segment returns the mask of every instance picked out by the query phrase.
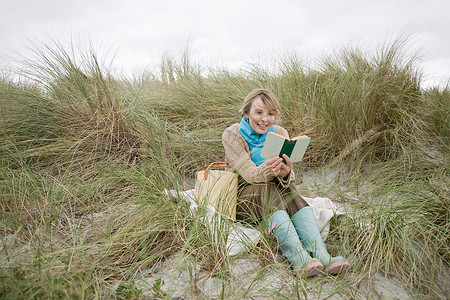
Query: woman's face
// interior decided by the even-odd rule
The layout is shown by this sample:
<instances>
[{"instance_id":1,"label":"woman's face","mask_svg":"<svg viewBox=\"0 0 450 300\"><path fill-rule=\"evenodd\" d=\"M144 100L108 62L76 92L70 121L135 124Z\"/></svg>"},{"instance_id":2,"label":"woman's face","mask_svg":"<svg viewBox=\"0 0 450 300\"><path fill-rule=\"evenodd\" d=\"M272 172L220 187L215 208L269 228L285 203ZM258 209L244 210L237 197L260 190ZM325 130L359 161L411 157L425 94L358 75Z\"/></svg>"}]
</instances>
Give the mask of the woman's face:
<instances>
[{"instance_id":1,"label":"woman's face","mask_svg":"<svg viewBox=\"0 0 450 300\"><path fill-rule=\"evenodd\" d=\"M252 104L249 111L245 116L249 119L249 123L254 131L260 134L265 134L270 128L273 124L275 120L276 112L269 110L264 104L260 97L256 97L258 98L253 99Z\"/></svg>"}]
</instances>

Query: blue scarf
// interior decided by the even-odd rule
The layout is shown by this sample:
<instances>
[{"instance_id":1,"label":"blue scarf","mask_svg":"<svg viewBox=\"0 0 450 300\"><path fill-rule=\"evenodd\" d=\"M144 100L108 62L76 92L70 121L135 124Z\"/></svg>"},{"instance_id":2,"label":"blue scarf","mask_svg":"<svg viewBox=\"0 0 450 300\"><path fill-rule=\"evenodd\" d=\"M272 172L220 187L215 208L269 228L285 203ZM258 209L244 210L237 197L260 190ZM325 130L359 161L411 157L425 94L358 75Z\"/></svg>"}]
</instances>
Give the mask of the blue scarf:
<instances>
[{"instance_id":1,"label":"blue scarf","mask_svg":"<svg viewBox=\"0 0 450 300\"><path fill-rule=\"evenodd\" d=\"M266 139L268 132L275 132L274 126L271 126L269 130L264 134L260 134L254 131L251 126L248 119L245 116L243 116L239 125L240 132L243 137L248 143L251 154L251 158L254 163L258 166L264 163L267 159L260 156L262 148Z\"/></svg>"}]
</instances>

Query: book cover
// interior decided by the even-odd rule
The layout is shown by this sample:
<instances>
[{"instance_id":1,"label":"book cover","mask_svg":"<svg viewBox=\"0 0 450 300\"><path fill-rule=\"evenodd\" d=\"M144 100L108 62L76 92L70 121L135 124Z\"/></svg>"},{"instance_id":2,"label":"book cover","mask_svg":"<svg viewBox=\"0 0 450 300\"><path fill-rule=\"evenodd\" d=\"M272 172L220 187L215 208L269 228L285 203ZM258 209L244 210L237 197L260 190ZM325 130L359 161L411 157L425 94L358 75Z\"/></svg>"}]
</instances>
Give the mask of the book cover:
<instances>
[{"instance_id":1,"label":"book cover","mask_svg":"<svg viewBox=\"0 0 450 300\"><path fill-rule=\"evenodd\" d=\"M269 159L275 156L282 157L283 154L287 154L290 158L293 163L301 161L305 153L311 139L307 136L300 136L290 139L279 134L271 132L268 133L265 143L261 152L261 157Z\"/></svg>"}]
</instances>

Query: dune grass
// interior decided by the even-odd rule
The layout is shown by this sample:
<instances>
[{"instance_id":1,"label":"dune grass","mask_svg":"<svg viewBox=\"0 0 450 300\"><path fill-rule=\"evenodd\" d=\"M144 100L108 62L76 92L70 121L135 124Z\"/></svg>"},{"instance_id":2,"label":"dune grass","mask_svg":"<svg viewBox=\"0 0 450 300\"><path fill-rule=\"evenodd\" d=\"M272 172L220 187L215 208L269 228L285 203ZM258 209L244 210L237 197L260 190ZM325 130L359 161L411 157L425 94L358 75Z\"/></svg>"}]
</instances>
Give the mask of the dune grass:
<instances>
[{"instance_id":1,"label":"dune grass","mask_svg":"<svg viewBox=\"0 0 450 300\"><path fill-rule=\"evenodd\" d=\"M415 58L404 55L404 43L397 41L371 56L354 49L344 49L335 56L323 58L316 67L306 66L295 54L280 58L274 66L250 65L242 71L208 70L192 65L187 54L179 61L164 56L159 72L145 74L133 80L114 76L101 66L94 52L76 53L55 42L39 45L33 51L35 59L28 61L23 75L33 81L13 82L4 77L0 82L0 151L1 247L0 296L7 298L104 298L132 299L146 297L137 283L150 270L174 254L186 260L190 285L189 298L209 297L199 289L197 266L211 278L222 279L221 298L237 298L264 294L282 298L305 298L312 289L320 294L324 282L335 287L329 294L338 293L352 297L374 295L361 287L370 283L376 274L397 277L414 297L435 297L447 294L450 256L448 168L449 164L449 86L425 90L420 87L420 71L415 66ZM249 246L247 255L229 258L223 245L227 237L227 227L207 227L202 221L202 213L192 217L185 202L165 196L164 189L184 190L193 187L193 176L196 169L213 161L223 161L224 154L220 139L225 127L240 120L238 111L245 95L257 86L270 89L279 97L283 112L281 123L292 135L309 134L313 139L301 167L312 169L339 168L339 175L348 179L342 184L338 179L326 189L313 190L303 186L305 193L328 196L351 208L351 213L334 221L328 244L330 249L351 259L353 276L327 277L306 281L296 278L284 288L260 285L274 269L285 267L284 271L271 279L277 282L291 272L277 260L276 242L265 234L257 246ZM257 262L259 267L248 275L250 285L244 284L229 271L235 260L244 258ZM171 298L160 279L149 288L154 297ZM342 189L348 189L358 200L343 193ZM370 184L370 193L364 189L364 184ZM332 192L331 186L337 186L338 193Z\"/></svg>"}]
</instances>

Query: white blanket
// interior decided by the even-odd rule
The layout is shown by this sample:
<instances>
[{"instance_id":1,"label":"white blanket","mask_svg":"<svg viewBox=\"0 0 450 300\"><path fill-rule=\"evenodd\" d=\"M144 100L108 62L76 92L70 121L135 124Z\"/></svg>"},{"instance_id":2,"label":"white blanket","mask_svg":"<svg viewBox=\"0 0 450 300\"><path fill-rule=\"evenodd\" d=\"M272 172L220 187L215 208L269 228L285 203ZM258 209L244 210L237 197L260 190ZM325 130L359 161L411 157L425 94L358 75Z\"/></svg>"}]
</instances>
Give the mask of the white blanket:
<instances>
[{"instance_id":1,"label":"white blanket","mask_svg":"<svg viewBox=\"0 0 450 300\"><path fill-rule=\"evenodd\" d=\"M223 218L219 218L213 206L207 206L207 213L204 220L205 223L210 225L218 219L222 222L229 222L230 229L227 241L227 246L228 254L232 256L246 250L246 246L250 243L256 245L259 241L261 234L258 230L250 227L244 227L240 222L230 222ZM325 240L330 230L330 220L335 215L343 214L329 198L320 197L312 198L303 197L308 203L313 210L315 216L323 239ZM195 200L194 189L183 191L169 190L165 189L165 195L185 200L189 204L191 215L197 215L198 205Z\"/></svg>"}]
</instances>

